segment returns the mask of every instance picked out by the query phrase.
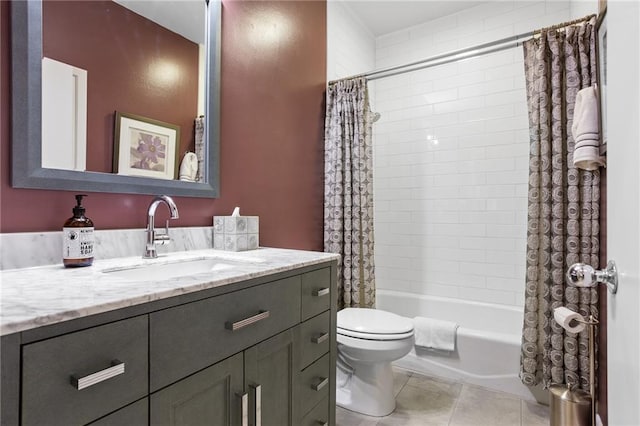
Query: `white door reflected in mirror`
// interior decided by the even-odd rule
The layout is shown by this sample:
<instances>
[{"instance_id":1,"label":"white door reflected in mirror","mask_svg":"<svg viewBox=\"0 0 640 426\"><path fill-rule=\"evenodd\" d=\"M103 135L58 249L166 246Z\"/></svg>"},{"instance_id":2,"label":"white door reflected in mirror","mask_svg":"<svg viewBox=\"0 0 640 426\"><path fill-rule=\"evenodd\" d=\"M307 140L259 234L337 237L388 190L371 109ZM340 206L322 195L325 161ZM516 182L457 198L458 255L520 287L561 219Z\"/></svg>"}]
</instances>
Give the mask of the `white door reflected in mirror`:
<instances>
[{"instance_id":1,"label":"white door reflected in mirror","mask_svg":"<svg viewBox=\"0 0 640 426\"><path fill-rule=\"evenodd\" d=\"M42 62L42 167L46 168L85 171L86 167L87 121L87 71L77 67L45 57Z\"/></svg>"}]
</instances>

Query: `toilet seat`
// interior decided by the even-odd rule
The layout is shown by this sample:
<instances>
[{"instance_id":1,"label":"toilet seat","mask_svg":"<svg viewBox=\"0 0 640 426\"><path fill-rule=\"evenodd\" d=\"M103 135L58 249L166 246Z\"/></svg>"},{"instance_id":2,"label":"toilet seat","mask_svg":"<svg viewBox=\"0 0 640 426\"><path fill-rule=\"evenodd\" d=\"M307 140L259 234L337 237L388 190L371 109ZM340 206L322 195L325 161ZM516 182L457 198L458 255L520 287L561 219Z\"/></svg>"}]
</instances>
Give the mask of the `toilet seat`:
<instances>
[{"instance_id":1,"label":"toilet seat","mask_svg":"<svg viewBox=\"0 0 640 426\"><path fill-rule=\"evenodd\" d=\"M408 338L413 336L413 323L410 319L388 312L374 309L360 308L347 308L338 312L337 317L337 333L346 336L363 339L372 340L399 340Z\"/></svg>"},{"instance_id":2,"label":"toilet seat","mask_svg":"<svg viewBox=\"0 0 640 426\"><path fill-rule=\"evenodd\" d=\"M384 334L374 333L360 332L344 329L338 327L336 332L340 335L346 336L354 338L370 340L379 340L383 341L390 340L400 340L404 339L409 338L414 334L413 330L409 332L405 333L392 333Z\"/></svg>"}]
</instances>

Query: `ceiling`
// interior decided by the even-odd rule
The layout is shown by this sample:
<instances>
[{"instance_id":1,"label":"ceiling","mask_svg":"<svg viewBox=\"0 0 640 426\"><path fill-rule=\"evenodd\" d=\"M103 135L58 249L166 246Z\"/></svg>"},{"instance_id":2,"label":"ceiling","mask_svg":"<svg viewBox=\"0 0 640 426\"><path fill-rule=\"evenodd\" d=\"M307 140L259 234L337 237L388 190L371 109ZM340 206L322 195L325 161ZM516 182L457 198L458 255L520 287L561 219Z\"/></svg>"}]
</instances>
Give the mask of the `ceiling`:
<instances>
[{"instance_id":1,"label":"ceiling","mask_svg":"<svg viewBox=\"0 0 640 426\"><path fill-rule=\"evenodd\" d=\"M164 0L160 1L122 0L114 0L115 2L148 19L172 31L181 35L197 44L204 44L206 15L205 2L201 0Z\"/></svg>"},{"instance_id":2,"label":"ceiling","mask_svg":"<svg viewBox=\"0 0 640 426\"><path fill-rule=\"evenodd\" d=\"M464 10L486 2L487 1L429 0L415 0L411 1L399 0L348 0L343 1L371 32L375 37L432 20Z\"/></svg>"}]
</instances>

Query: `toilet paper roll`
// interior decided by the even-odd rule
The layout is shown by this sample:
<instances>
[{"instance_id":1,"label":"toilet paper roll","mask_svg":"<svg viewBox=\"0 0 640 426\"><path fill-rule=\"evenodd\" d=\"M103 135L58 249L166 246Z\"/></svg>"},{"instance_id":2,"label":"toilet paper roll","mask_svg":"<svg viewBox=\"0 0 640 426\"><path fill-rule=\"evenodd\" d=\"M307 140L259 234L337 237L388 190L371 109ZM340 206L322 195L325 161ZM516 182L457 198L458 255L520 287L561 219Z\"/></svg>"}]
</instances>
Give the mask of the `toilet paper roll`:
<instances>
[{"instance_id":1,"label":"toilet paper roll","mask_svg":"<svg viewBox=\"0 0 640 426\"><path fill-rule=\"evenodd\" d=\"M578 313L575 312L565 307L559 307L554 309L554 318L556 322L566 330L572 333L578 333L584 330L585 324L577 321L579 320L584 321L584 317Z\"/></svg>"}]
</instances>

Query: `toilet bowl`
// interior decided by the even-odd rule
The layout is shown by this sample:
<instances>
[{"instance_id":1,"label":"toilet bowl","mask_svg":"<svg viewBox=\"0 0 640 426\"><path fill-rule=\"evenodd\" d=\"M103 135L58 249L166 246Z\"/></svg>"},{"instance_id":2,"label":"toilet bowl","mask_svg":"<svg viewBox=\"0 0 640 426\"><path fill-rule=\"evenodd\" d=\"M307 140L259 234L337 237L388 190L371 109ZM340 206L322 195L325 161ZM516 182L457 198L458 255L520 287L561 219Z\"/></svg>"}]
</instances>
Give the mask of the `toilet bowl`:
<instances>
[{"instance_id":1,"label":"toilet bowl","mask_svg":"<svg viewBox=\"0 0 640 426\"><path fill-rule=\"evenodd\" d=\"M390 414L395 408L395 397L393 391L393 378L391 362L404 356L411 351L414 341L413 321L386 311L361 308L346 308L337 313L337 337L338 349L337 372L337 388L336 403L341 407L367 415L380 417Z\"/></svg>"}]
</instances>

